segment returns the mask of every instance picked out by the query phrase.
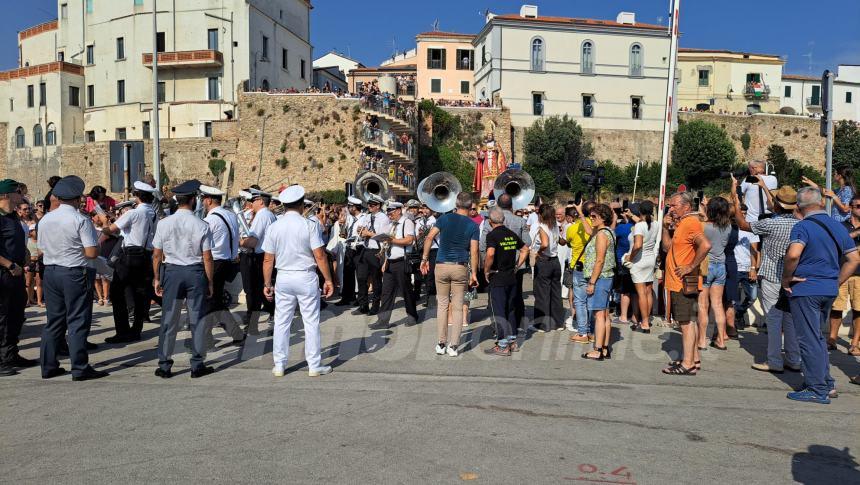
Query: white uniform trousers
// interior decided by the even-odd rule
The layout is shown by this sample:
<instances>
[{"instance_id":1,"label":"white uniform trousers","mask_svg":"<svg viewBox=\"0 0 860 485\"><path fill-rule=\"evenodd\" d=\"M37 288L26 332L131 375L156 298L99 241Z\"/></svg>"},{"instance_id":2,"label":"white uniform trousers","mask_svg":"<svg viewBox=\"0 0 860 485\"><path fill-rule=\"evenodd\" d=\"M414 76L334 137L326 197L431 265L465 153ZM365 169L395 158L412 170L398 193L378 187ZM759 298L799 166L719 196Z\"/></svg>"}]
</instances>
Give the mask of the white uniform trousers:
<instances>
[{"instance_id":1,"label":"white uniform trousers","mask_svg":"<svg viewBox=\"0 0 860 485\"><path fill-rule=\"evenodd\" d=\"M305 333L305 354L307 363L310 370L315 370L321 367L320 304L320 295L318 275L313 271L286 271L278 270L275 288L275 320L273 334L273 355L274 365L286 367L288 358L290 343L290 330L297 304L301 312Z\"/></svg>"}]
</instances>

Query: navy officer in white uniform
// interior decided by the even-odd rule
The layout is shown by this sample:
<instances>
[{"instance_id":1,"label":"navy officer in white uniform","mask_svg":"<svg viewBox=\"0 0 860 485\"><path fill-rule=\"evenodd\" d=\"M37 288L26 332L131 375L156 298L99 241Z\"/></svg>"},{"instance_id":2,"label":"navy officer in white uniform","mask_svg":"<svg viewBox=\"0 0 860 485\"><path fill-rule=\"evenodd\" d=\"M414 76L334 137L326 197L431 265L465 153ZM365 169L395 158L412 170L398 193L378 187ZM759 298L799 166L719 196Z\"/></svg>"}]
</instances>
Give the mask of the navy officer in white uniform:
<instances>
[{"instance_id":1,"label":"navy officer in white uniform","mask_svg":"<svg viewBox=\"0 0 860 485\"><path fill-rule=\"evenodd\" d=\"M249 250L248 252L243 252L240 257L240 268L245 295L247 309L244 321L247 333L253 335L258 333L259 312L262 308L271 315L274 311L274 304L265 300L263 293L263 251L262 247L265 240L268 227L278 219L268 208L272 198L271 194L258 189L251 188L247 190L251 196L253 216L250 227L250 234L240 241L240 246Z\"/></svg>"},{"instance_id":2,"label":"navy officer in white uniform","mask_svg":"<svg viewBox=\"0 0 860 485\"><path fill-rule=\"evenodd\" d=\"M155 188L138 180L133 186L133 193L138 203L133 210L127 211L111 224L104 213L98 215L105 235L122 235L122 250L114 265L114 271L110 291L116 335L106 338L106 343L122 343L140 340L143 324L149 317L150 302L152 297L152 242L157 222L157 215L153 204L156 192ZM133 325L129 326L129 303L133 305ZM132 295L133 302L127 302L126 294Z\"/></svg>"},{"instance_id":3,"label":"navy officer in white uniform","mask_svg":"<svg viewBox=\"0 0 860 485\"><path fill-rule=\"evenodd\" d=\"M85 186L83 179L73 175L59 179L51 193L59 202L59 206L44 216L39 223L39 247L43 254L44 266L43 289L46 306L47 321L42 334L40 361L42 378L48 379L64 374L66 369L59 367L58 355L67 331L73 381L83 381L108 376L106 372L96 370L88 364L87 340L91 327L95 270L89 267L87 261L98 257L98 235L90 219L80 212L80 204Z\"/></svg>"},{"instance_id":4,"label":"navy officer in white uniform","mask_svg":"<svg viewBox=\"0 0 860 485\"><path fill-rule=\"evenodd\" d=\"M200 191L207 216L203 220L209 225L212 236L213 275L213 295L207 302L207 325L211 330L216 325L222 325L226 332L233 340L233 345L240 345L244 340L244 335L238 323L230 312L225 299L225 289L226 283L233 280L239 272L239 223L236 214L221 206L225 193L217 188L201 184Z\"/></svg>"},{"instance_id":5,"label":"navy officer in white uniform","mask_svg":"<svg viewBox=\"0 0 860 485\"><path fill-rule=\"evenodd\" d=\"M305 355L308 366L309 376L314 377L330 373L332 368L321 364L320 310L320 294L317 270L322 274L324 281L322 293L325 298L330 297L334 288L318 223L304 218L302 214L304 206L304 188L294 184L280 193L279 199L285 206L286 212L283 217L270 226L263 248L265 254L264 265L264 290L266 298L275 302L275 323L273 331L273 374L277 377L283 376L288 362L290 330L296 307L300 310L305 332ZM277 271L276 283L272 285L272 277L275 267Z\"/></svg>"},{"instance_id":6,"label":"navy officer in white uniform","mask_svg":"<svg viewBox=\"0 0 860 485\"><path fill-rule=\"evenodd\" d=\"M379 234L387 234L390 229L390 222L387 216L379 211L385 201L380 197L372 195L367 202L368 211L360 220L358 224L361 228L359 235L362 239L362 246L356 267L356 273L358 284L358 295L359 313L374 315L378 313L381 299L382 279L381 267L382 263L378 256L380 247L378 241L371 238ZM369 297L368 292L369 285L373 287L373 293Z\"/></svg>"},{"instance_id":7,"label":"navy officer in white uniform","mask_svg":"<svg viewBox=\"0 0 860 485\"><path fill-rule=\"evenodd\" d=\"M357 245L359 238L357 231L359 225L357 224L358 220L362 215L362 200L350 195L347 200L347 213L345 222L342 227L343 235L345 239L344 246L343 273L341 284L341 300L336 303L337 306L348 306L353 304L355 300Z\"/></svg>"},{"instance_id":8,"label":"navy officer in white uniform","mask_svg":"<svg viewBox=\"0 0 860 485\"><path fill-rule=\"evenodd\" d=\"M213 295L213 261L211 249L212 239L211 232L208 224L194 215L196 199L201 183L195 179L176 186L173 191L177 204L177 211L159 223L153 241L153 271L156 276L154 286L156 294L162 297L162 316L157 353L159 361L155 375L164 378L172 377L173 355L183 299L187 304L192 341L191 352L191 378L198 378L213 373L215 369L205 365L206 337L209 333L203 320L206 299Z\"/></svg>"},{"instance_id":9,"label":"navy officer in white uniform","mask_svg":"<svg viewBox=\"0 0 860 485\"><path fill-rule=\"evenodd\" d=\"M391 223L390 235L391 239L388 244L387 257L382 269L382 285L381 308L377 322L368 327L372 329L385 329L389 328L391 313L394 307L395 299L398 292L402 293L406 312L409 319L405 325L410 326L417 324L418 318L414 296L408 271L407 252L414 251L415 231L415 226L413 221L403 213L403 204L399 202L389 202L386 209L386 213Z\"/></svg>"}]
</instances>

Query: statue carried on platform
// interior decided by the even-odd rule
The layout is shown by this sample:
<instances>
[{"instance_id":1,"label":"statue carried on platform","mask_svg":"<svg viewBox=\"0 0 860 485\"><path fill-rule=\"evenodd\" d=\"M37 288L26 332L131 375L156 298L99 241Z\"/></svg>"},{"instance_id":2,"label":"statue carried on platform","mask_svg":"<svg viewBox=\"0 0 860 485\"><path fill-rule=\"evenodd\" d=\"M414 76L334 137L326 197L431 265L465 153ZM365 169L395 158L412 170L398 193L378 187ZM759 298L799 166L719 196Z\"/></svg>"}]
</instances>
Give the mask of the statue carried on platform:
<instances>
[{"instance_id":1,"label":"statue carried on platform","mask_svg":"<svg viewBox=\"0 0 860 485\"><path fill-rule=\"evenodd\" d=\"M494 180L507 169L507 164L504 153L496 142L492 133L488 133L482 143L477 148L477 158L474 178L473 181L473 191L479 194L480 199L487 199L492 192Z\"/></svg>"}]
</instances>

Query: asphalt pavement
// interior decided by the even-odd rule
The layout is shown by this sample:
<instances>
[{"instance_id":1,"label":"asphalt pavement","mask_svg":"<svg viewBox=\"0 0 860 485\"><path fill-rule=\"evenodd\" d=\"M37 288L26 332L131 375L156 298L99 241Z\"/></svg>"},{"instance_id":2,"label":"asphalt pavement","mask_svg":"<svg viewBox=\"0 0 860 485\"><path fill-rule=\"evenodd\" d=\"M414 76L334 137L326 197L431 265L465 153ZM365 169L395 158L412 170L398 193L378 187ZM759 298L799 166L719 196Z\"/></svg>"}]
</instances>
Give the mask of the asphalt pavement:
<instances>
[{"instance_id":1,"label":"asphalt pavement","mask_svg":"<svg viewBox=\"0 0 860 485\"><path fill-rule=\"evenodd\" d=\"M188 358L178 343L174 379L155 378L158 311L153 311L154 324L146 324L143 341L128 345L104 345L104 338L114 333L109 307L95 307L96 321L90 340L100 346L91 356L92 364L112 375L97 381L74 383L68 375L44 382L36 368L0 380L0 483L145 483L162 482L257 483L586 483L599 484L734 483L860 483L860 387L848 384L847 375L860 374L860 365L841 348L830 357L840 396L827 406L787 401L785 394L803 383L800 374L773 375L750 370L755 357L764 358L767 336L746 328L725 352L711 349L703 353L703 370L698 376L665 376L659 371L681 346L678 331L658 326L651 335L633 334L626 326L614 325L614 358L603 363L582 360L583 345L569 344L567 331L530 335L513 357L486 356L482 350L493 343L483 294L474 306L460 357L439 357L433 351L436 339L435 308L419 309L424 321L413 328L399 325L388 331L367 329L374 320L331 305L325 310L322 335L324 363L334 366L333 374L310 379L303 361L303 330L296 319L287 377L272 377L271 338L264 323L261 334L234 348L222 330L215 331L218 347L207 357L218 372L202 379L189 379ZM30 308L21 345L23 356L36 358L45 311ZM406 321L402 306L395 311L392 323Z\"/></svg>"}]
</instances>

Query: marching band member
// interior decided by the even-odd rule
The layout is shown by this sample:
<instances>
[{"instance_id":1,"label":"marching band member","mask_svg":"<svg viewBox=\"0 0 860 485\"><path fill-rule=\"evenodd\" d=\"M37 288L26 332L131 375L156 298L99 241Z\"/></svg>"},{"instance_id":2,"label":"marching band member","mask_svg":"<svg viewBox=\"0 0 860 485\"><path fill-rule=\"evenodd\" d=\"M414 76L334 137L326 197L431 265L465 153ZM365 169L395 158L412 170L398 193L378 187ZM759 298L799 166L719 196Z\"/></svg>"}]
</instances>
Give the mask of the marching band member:
<instances>
[{"instance_id":1,"label":"marching band member","mask_svg":"<svg viewBox=\"0 0 860 485\"><path fill-rule=\"evenodd\" d=\"M361 229L359 236L364 239L363 248L360 252L359 261L356 266L356 273L358 281L358 293L359 313L371 315L376 315L379 311L381 295L381 261L378 256L379 243L372 238L378 234L387 234L390 229L390 221L380 211L384 200L374 194L368 202L368 211L359 222ZM368 297L368 284L372 285L373 289L372 296Z\"/></svg>"},{"instance_id":2,"label":"marching band member","mask_svg":"<svg viewBox=\"0 0 860 485\"><path fill-rule=\"evenodd\" d=\"M98 257L98 235L90 219L79 212L85 184L81 178L71 175L58 180L52 190L53 200L58 201L58 206L42 218L39 224L39 248L42 252L45 268L43 282L47 320L42 336L40 359L42 378L47 379L64 374L66 369L59 367L58 355L67 330L69 351L74 382L101 378L107 376L106 372L96 370L88 364L87 340L91 327L95 270L88 267L87 261Z\"/></svg>"},{"instance_id":3,"label":"marching band member","mask_svg":"<svg viewBox=\"0 0 860 485\"><path fill-rule=\"evenodd\" d=\"M108 236L122 235L122 246L120 254L114 265L114 271L110 292L116 334L104 340L108 343L122 343L139 341L144 321L148 320L152 291L153 278L152 269L152 241L157 223L157 215L153 206L156 190L148 184L138 181L133 184L134 189L133 194L138 202L134 209L127 211L111 224L104 213L98 215L104 234ZM129 326L129 303L133 304L133 325ZM129 292L134 300L128 303L126 296Z\"/></svg>"},{"instance_id":4,"label":"marching band member","mask_svg":"<svg viewBox=\"0 0 860 485\"><path fill-rule=\"evenodd\" d=\"M207 214L204 220L209 226L212 236L213 276L213 296L207 300L207 315L210 332L207 336L208 341L211 336L211 330L216 324L223 325L227 334L232 338L234 346L240 344L244 341L244 335L240 327L227 307L224 297L224 290L227 281L231 281L239 271L238 257L239 233L239 224L236 214L221 206L225 193L215 187L201 185L202 202Z\"/></svg>"},{"instance_id":5,"label":"marching band member","mask_svg":"<svg viewBox=\"0 0 860 485\"><path fill-rule=\"evenodd\" d=\"M251 234L240 241L240 246L254 251L252 252L242 253L240 257L240 268L247 307L244 323L248 334L254 335L258 334L258 325L259 311L263 309L272 315L274 311L273 304L266 302L263 293L262 277L263 255L262 246L265 240L267 228L278 219L268 208L272 195L254 188L248 190L251 196L252 208L254 214L250 229Z\"/></svg>"},{"instance_id":6,"label":"marching band member","mask_svg":"<svg viewBox=\"0 0 860 485\"><path fill-rule=\"evenodd\" d=\"M294 184L280 193L279 199L287 210L284 216L272 225L263 244L264 258L264 292L267 299L275 302L275 323L273 333L273 376L280 377L284 375L288 359L290 330L296 307L300 309L305 332L305 354L308 365L309 376L314 377L330 373L332 368L321 364L321 341L319 325L320 295L317 269L324 277L323 297L330 297L334 289L318 224L303 217L304 199L304 188ZM277 271L276 284L272 286L272 278L275 267Z\"/></svg>"},{"instance_id":7,"label":"marching band member","mask_svg":"<svg viewBox=\"0 0 860 485\"><path fill-rule=\"evenodd\" d=\"M416 302L420 299L421 287L425 285L426 297L424 303L425 307L429 306L431 296L436 296L435 281L435 276L436 256L438 252L439 244L438 237L433 239L429 255L429 271L427 275L420 273L416 274L416 282L414 290L415 297L414 298ZM423 249L423 241L429 231L436 224L436 218L432 210L424 204L420 204L419 211L419 217L415 220L416 240L419 251Z\"/></svg>"},{"instance_id":8,"label":"marching band member","mask_svg":"<svg viewBox=\"0 0 860 485\"><path fill-rule=\"evenodd\" d=\"M153 241L153 273L157 276L154 281L155 294L162 297L163 312L157 351L159 363L154 375L163 378L172 378L173 354L183 300L186 302L192 336L191 377L198 378L214 373L214 368L205 365L206 345L205 338L209 331L203 321L205 299L213 296L213 276L212 235L208 224L194 215L196 196L201 185L199 181L191 180L172 188L177 202L177 212L159 222ZM162 260L165 265L161 273Z\"/></svg>"},{"instance_id":9,"label":"marching band member","mask_svg":"<svg viewBox=\"0 0 860 485\"><path fill-rule=\"evenodd\" d=\"M391 313L393 309L397 292L401 290L407 314L410 318L405 326L411 326L417 324L418 316L407 267L406 252L413 249L415 229L413 221L403 214L403 204L396 202L389 202L386 212L392 224L390 232L391 238L387 245L387 257L382 270L382 284L381 307L377 322L370 325L370 329L385 329L389 328Z\"/></svg>"},{"instance_id":10,"label":"marching band member","mask_svg":"<svg viewBox=\"0 0 860 485\"><path fill-rule=\"evenodd\" d=\"M359 238L357 233L358 227L357 223L362 214L362 200L350 195L347 200L347 210L346 219L341 233L345 236L344 247L343 272L341 280L341 299L335 304L338 306L345 306L352 305L355 299L356 271L356 266L357 252L356 245Z\"/></svg>"}]
</instances>

